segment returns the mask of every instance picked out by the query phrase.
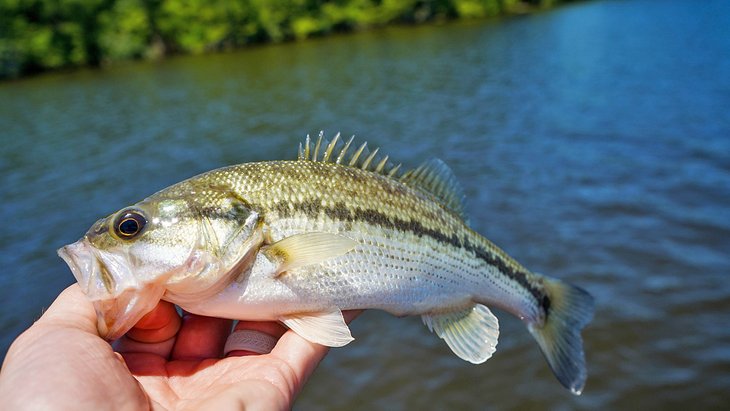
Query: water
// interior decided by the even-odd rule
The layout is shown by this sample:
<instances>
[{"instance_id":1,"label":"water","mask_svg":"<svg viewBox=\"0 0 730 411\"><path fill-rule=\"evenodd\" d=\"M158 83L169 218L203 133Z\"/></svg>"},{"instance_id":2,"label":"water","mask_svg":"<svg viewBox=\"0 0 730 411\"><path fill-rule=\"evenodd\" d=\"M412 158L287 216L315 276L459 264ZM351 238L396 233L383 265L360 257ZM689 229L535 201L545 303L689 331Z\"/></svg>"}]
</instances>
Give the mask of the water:
<instances>
[{"instance_id":1,"label":"water","mask_svg":"<svg viewBox=\"0 0 730 411\"><path fill-rule=\"evenodd\" d=\"M352 325L355 343L330 353L297 402L297 409L646 409L705 409L726 407L730 398L730 280L730 58L730 3L720 0L700 2L635 0L581 3L546 13L510 19L414 28L396 28L292 44L261 47L224 55L179 58L153 63L135 63L104 70L49 75L0 85L0 169L3 181L0 293L0 353L73 279L54 249L78 238L95 219L188 176L224 165L255 160L293 158L300 137L321 130L358 134L410 166L436 154L452 166L465 188L472 225L533 270L569 280L589 290L598 301L595 319L584 333L590 376L583 396L573 397L553 378L535 343L520 322L500 312L502 331L497 353L485 364L476 367L459 360L415 318L399 319L368 311Z\"/></svg>"}]
</instances>

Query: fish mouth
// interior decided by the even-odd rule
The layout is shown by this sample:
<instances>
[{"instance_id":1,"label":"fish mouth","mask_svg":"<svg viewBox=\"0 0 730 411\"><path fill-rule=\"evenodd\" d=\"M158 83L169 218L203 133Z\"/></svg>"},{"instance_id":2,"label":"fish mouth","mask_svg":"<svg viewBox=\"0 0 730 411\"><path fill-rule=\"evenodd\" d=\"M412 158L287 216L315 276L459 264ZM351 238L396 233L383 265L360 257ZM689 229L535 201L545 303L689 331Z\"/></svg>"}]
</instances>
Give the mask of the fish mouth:
<instances>
[{"instance_id":1,"label":"fish mouth","mask_svg":"<svg viewBox=\"0 0 730 411\"><path fill-rule=\"evenodd\" d=\"M113 298L92 301L97 314L97 328L100 336L110 341L116 340L121 337L128 331L145 315L154 309L164 292L164 288L157 286L147 285L140 289L129 289L124 291L119 295Z\"/></svg>"},{"instance_id":2,"label":"fish mouth","mask_svg":"<svg viewBox=\"0 0 730 411\"><path fill-rule=\"evenodd\" d=\"M91 299L102 297L111 292L110 288L103 284L95 284L94 279L100 279L99 274L101 270L100 263L92 248L86 240L82 239L72 244L64 246L58 250L58 255L64 260L71 270L76 280L79 284L85 294Z\"/></svg>"},{"instance_id":3,"label":"fish mouth","mask_svg":"<svg viewBox=\"0 0 730 411\"><path fill-rule=\"evenodd\" d=\"M97 314L97 328L100 336L108 340L115 340L125 334L140 319L154 308L164 292L164 288L158 285L141 283L136 280L128 266L110 253L104 253L94 248L85 238L74 243L63 247L58 250L58 254L68 265L81 288L93 305Z\"/></svg>"}]
</instances>

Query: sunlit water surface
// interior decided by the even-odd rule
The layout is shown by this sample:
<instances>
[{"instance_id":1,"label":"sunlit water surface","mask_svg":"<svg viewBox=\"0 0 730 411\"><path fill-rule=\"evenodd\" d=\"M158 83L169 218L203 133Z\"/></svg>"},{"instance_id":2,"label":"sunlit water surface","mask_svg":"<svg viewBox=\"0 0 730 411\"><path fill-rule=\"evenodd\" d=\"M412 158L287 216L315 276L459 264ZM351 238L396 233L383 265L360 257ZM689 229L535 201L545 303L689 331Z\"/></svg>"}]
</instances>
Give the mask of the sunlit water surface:
<instances>
[{"instance_id":1,"label":"sunlit water surface","mask_svg":"<svg viewBox=\"0 0 730 411\"><path fill-rule=\"evenodd\" d=\"M545 13L496 21L391 29L285 45L260 47L224 55L177 58L155 63L135 63L102 70L42 76L0 85L0 171L2 175L2 217L0 293L0 352L47 307L60 290L72 283L72 275L55 253L56 248L77 239L97 219L166 186L203 171L238 162L294 158L298 141L307 133L343 131L380 146L395 160L412 165L436 155L451 165L465 188L472 225L531 269L577 283L596 296L596 317L584 333L590 379L581 398L570 395L552 376L534 341L520 322L500 311L501 336L496 355L480 367L461 361L416 318L399 319L369 311L352 325L356 342L332 352L317 371L295 406L299 409L691 409L727 407L730 396L730 115L730 3L725 1L634 1L584 2Z\"/></svg>"}]
</instances>

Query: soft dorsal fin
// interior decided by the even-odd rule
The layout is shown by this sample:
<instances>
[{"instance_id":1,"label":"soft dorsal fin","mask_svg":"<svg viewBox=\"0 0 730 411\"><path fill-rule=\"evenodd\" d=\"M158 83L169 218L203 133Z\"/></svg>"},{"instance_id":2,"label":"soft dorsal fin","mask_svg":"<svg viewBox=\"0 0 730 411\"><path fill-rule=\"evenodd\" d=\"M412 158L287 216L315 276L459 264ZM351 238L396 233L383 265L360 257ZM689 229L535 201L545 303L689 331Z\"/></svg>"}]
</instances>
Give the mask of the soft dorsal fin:
<instances>
[{"instance_id":1,"label":"soft dorsal fin","mask_svg":"<svg viewBox=\"0 0 730 411\"><path fill-rule=\"evenodd\" d=\"M415 169L407 171L400 177L400 181L405 184L414 188L420 189L432 195L444 206L461 217L466 221L463 190L452 170L441 160L437 158L431 158Z\"/></svg>"},{"instance_id":2,"label":"soft dorsal fin","mask_svg":"<svg viewBox=\"0 0 730 411\"><path fill-rule=\"evenodd\" d=\"M363 143L350 154L350 150L353 146L354 136L343 144L339 133L330 141L325 140L323 132L320 132L317 140L313 143L308 134L304 143L299 145L298 160L304 161L327 162L357 168L386 176L430 195L446 208L466 221L465 208L463 202L464 196L463 191L452 170L442 161L436 158L432 158L416 168L399 175L401 164L393 165L389 160L389 156L379 156L379 148L374 149L371 153L367 148L367 143Z\"/></svg>"}]
</instances>

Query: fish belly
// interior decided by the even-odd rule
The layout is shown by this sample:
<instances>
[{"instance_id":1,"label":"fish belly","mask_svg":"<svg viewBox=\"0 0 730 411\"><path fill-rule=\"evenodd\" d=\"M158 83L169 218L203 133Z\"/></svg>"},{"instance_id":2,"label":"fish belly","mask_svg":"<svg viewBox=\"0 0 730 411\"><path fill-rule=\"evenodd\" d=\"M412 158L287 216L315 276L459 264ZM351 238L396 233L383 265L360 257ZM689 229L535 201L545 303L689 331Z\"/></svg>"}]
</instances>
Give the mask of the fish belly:
<instances>
[{"instance_id":1,"label":"fish belly","mask_svg":"<svg viewBox=\"0 0 730 411\"><path fill-rule=\"evenodd\" d=\"M348 231L337 231L337 224L314 224L307 222L307 229L311 231L334 231L357 241L359 245L349 253L317 264L299 268L276 276L276 266L260 253L249 273L232 284L212 299L200 302L192 309L200 314L242 319L272 320L291 313L324 311L335 307L342 310L357 309L380 309L398 316L415 315L461 309L476 302L505 307L512 305L523 306L527 301L515 302L520 296L511 295L506 284L499 285L499 274L465 251L428 239L420 238L409 233L371 227L361 227ZM301 221L289 221L271 229L274 240L302 233Z\"/></svg>"}]
</instances>

